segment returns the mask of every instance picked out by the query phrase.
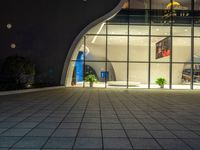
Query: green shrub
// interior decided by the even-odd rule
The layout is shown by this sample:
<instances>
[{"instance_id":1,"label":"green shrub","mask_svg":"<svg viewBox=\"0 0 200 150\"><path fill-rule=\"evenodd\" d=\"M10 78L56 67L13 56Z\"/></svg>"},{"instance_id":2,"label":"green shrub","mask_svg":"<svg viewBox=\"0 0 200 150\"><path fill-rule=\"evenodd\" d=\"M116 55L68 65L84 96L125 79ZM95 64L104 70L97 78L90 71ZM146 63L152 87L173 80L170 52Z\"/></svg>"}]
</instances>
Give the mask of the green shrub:
<instances>
[{"instance_id":1,"label":"green shrub","mask_svg":"<svg viewBox=\"0 0 200 150\"><path fill-rule=\"evenodd\" d=\"M9 89L13 89L30 88L34 82L34 78L36 73L35 69L35 65L29 60L27 58L20 56L16 55L14 56L10 56L6 58L2 66L1 73L2 77L3 75L5 79L3 85Z\"/></svg>"},{"instance_id":2,"label":"green shrub","mask_svg":"<svg viewBox=\"0 0 200 150\"><path fill-rule=\"evenodd\" d=\"M95 75L91 74L89 76L88 74L85 78L85 81L88 82L92 83L97 82L97 79Z\"/></svg>"},{"instance_id":3,"label":"green shrub","mask_svg":"<svg viewBox=\"0 0 200 150\"><path fill-rule=\"evenodd\" d=\"M162 89L167 82L165 78L160 77L160 79L159 77L156 81L156 84L160 86Z\"/></svg>"}]
</instances>

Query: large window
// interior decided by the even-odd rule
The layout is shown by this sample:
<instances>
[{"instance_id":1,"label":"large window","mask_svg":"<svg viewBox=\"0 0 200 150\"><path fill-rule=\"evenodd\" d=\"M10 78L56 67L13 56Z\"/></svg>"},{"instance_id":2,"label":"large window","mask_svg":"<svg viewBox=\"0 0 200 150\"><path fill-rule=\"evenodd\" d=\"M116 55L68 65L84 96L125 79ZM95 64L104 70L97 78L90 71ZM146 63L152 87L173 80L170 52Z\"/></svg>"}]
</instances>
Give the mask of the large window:
<instances>
[{"instance_id":1,"label":"large window","mask_svg":"<svg viewBox=\"0 0 200 150\"><path fill-rule=\"evenodd\" d=\"M95 76L97 82L94 83L93 87L101 87L114 88L118 87L123 88L159 88L155 81L159 78L164 78L166 81L165 89L200 89L200 8L200 4L199 0L136 0L127 0L121 11L112 18L104 22L99 24L90 30L82 39L78 44L71 60L70 69L72 79L69 83L74 86L79 86L86 87L90 86L89 82L85 81L85 77L91 74Z\"/></svg>"}]
</instances>

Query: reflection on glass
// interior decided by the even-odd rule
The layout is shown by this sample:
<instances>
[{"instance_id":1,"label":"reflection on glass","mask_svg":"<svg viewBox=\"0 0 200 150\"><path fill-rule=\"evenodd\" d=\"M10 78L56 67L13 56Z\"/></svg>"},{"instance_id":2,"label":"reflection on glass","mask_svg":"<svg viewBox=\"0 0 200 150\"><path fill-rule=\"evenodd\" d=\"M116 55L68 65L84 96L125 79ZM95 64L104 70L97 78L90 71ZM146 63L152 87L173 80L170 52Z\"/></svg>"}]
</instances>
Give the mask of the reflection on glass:
<instances>
[{"instance_id":1,"label":"reflection on glass","mask_svg":"<svg viewBox=\"0 0 200 150\"><path fill-rule=\"evenodd\" d=\"M200 36L200 27L194 27L194 36Z\"/></svg>"},{"instance_id":2,"label":"reflection on glass","mask_svg":"<svg viewBox=\"0 0 200 150\"><path fill-rule=\"evenodd\" d=\"M150 1L148 0L130 0L130 9L149 9Z\"/></svg>"},{"instance_id":3,"label":"reflection on glass","mask_svg":"<svg viewBox=\"0 0 200 150\"><path fill-rule=\"evenodd\" d=\"M151 66L151 83L150 87L153 88L160 88L158 87L160 86L155 83L158 78L164 78L166 81L167 82L165 86L163 87L165 88L169 88L169 65L168 63L164 64L166 63L161 64L163 63L152 63Z\"/></svg>"},{"instance_id":4,"label":"reflection on glass","mask_svg":"<svg viewBox=\"0 0 200 150\"><path fill-rule=\"evenodd\" d=\"M101 23L97 25L88 31L87 34L106 34L106 25L105 24L107 23L104 22L102 23Z\"/></svg>"},{"instance_id":5,"label":"reflection on glass","mask_svg":"<svg viewBox=\"0 0 200 150\"><path fill-rule=\"evenodd\" d=\"M148 88L148 64L144 63L130 63L129 66L129 88Z\"/></svg>"},{"instance_id":6,"label":"reflection on glass","mask_svg":"<svg viewBox=\"0 0 200 150\"><path fill-rule=\"evenodd\" d=\"M173 62L191 62L191 38L190 38L174 37L173 40Z\"/></svg>"},{"instance_id":7,"label":"reflection on glass","mask_svg":"<svg viewBox=\"0 0 200 150\"><path fill-rule=\"evenodd\" d=\"M108 80L108 76L107 73L105 69L105 63L103 62L87 62L86 60L85 65L85 79L86 79L91 75L93 75L93 78L96 78L96 82L93 83L93 87L102 87L104 88L105 87L105 83L106 77ZM85 87L90 87L91 85L89 84L91 83L86 80L85 83Z\"/></svg>"},{"instance_id":8,"label":"reflection on glass","mask_svg":"<svg viewBox=\"0 0 200 150\"><path fill-rule=\"evenodd\" d=\"M108 34L111 35L109 34L114 35L127 35L128 33L128 25L109 25L108 23Z\"/></svg>"},{"instance_id":9,"label":"reflection on glass","mask_svg":"<svg viewBox=\"0 0 200 150\"><path fill-rule=\"evenodd\" d=\"M135 9L133 10L129 10L130 16L129 15L130 23L131 24L144 24L142 25L146 24L149 24L149 17L150 19L149 14L149 10L139 9Z\"/></svg>"},{"instance_id":10,"label":"reflection on glass","mask_svg":"<svg viewBox=\"0 0 200 150\"><path fill-rule=\"evenodd\" d=\"M130 35L149 35L149 26L144 26L134 25L130 25L129 29L130 31Z\"/></svg>"},{"instance_id":11,"label":"reflection on glass","mask_svg":"<svg viewBox=\"0 0 200 150\"><path fill-rule=\"evenodd\" d=\"M151 3L152 6L150 7L153 9L170 9L170 6L169 6L171 2L171 0L151 0L152 5Z\"/></svg>"},{"instance_id":12,"label":"reflection on glass","mask_svg":"<svg viewBox=\"0 0 200 150\"><path fill-rule=\"evenodd\" d=\"M107 86L110 87L122 87L126 88L127 86L127 63L119 63L111 62L109 63L108 64L109 80L107 83Z\"/></svg>"},{"instance_id":13,"label":"reflection on glass","mask_svg":"<svg viewBox=\"0 0 200 150\"><path fill-rule=\"evenodd\" d=\"M193 75L193 88L196 89L200 89L200 64L194 64Z\"/></svg>"},{"instance_id":14,"label":"reflection on glass","mask_svg":"<svg viewBox=\"0 0 200 150\"><path fill-rule=\"evenodd\" d=\"M173 35L176 36L191 36L191 27L182 27L178 26L180 27L173 27Z\"/></svg>"},{"instance_id":15,"label":"reflection on glass","mask_svg":"<svg viewBox=\"0 0 200 150\"><path fill-rule=\"evenodd\" d=\"M200 39L200 38L194 38L194 62L196 63L200 63L200 41L199 43Z\"/></svg>"},{"instance_id":16,"label":"reflection on glass","mask_svg":"<svg viewBox=\"0 0 200 150\"><path fill-rule=\"evenodd\" d=\"M128 38L125 36L108 36L108 46L107 51L108 49L107 53L108 57L108 61L127 61L127 42Z\"/></svg>"},{"instance_id":17,"label":"reflection on glass","mask_svg":"<svg viewBox=\"0 0 200 150\"><path fill-rule=\"evenodd\" d=\"M192 77L191 74L191 64L173 64L172 67L172 89L190 89L190 85Z\"/></svg>"},{"instance_id":18,"label":"reflection on glass","mask_svg":"<svg viewBox=\"0 0 200 150\"><path fill-rule=\"evenodd\" d=\"M129 40L129 60L132 61L148 61L149 55L149 37L130 37Z\"/></svg>"},{"instance_id":19,"label":"reflection on glass","mask_svg":"<svg viewBox=\"0 0 200 150\"><path fill-rule=\"evenodd\" d=\"M102 60L104 61L106 57L106 36L97 36L99 35L92 36L88 36L90 35L86 36L85 54L85 59L88 60L94 60L99 61L97 60ZM84 48L83 49L84 51Z\"/></svg>"},{"instance_id":20,"label":"reflection on glass","mask_svg":"<svg viewBox=\"0 0 200 150\"><path fill-rule=\"evenodd\" d=\"M151 30L152 35L162 35L160 36L165 35L163 36L167 35L165 36L170 35L170 26L153 26L152 25Z\"/></svg>"}]
</instances>

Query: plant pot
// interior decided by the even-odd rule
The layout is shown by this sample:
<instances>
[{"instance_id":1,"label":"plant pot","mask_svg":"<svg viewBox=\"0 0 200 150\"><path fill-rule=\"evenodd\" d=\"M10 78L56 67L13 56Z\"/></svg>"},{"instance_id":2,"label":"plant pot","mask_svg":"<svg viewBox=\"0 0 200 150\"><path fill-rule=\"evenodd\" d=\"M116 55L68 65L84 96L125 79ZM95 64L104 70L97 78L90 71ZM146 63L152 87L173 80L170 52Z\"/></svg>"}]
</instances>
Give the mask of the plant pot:
<instances>
[{"instance_id":1,"label":"plant pot","mask_svg":"<svg viewBox=\"0 0 200 150\"><path fill-rule=\"evenodd\" d=\"M93 82L90 82L90 86L92 89L93 86Z\"/></svg>"},{"instance_id":2,"label":"plant pot","mask_svg":"<svg viewBox=\"0 0 200 150\"><path fill-rule=\"evenodd\" d=\"M160 88L164 88L164 85L160 85Z\"/></svg>"}]
</instances>

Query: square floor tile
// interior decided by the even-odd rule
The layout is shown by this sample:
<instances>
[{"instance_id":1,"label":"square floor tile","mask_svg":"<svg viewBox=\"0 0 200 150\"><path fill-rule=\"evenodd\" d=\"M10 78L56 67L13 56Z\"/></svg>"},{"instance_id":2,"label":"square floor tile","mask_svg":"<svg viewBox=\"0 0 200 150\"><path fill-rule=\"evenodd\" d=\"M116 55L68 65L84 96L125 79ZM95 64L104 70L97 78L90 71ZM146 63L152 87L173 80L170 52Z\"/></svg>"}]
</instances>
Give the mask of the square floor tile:
<instances>
[{"instance_id":1,"label":"square floor tile","mask_svg":"<svg viewBox=\"0 0 200 150\"><path fill-rule=\"evenodd\" d=\"M182 138L200 138L200 136L199 136L196 134L190 131L173 131L173 132L177 137Z\"/></svg>"},{"instance_id":2,"label":"square floor tile","mask_svg":"<svg viewBox=\"0 0 200 150\"><path fill-rule=\"evenodd\" d=\"M23 136L31 130L29 129L21 129L13 128L8 130L2 134L0 135L3 136Z\"/></svg>"},{"instance_id":3,"label":"square floor tile","mask_svg":"<svg viewBox=\"0 0 200 150\"><path fill-rule=\"evenodd\" d=\"M101 129L101 127L100 123L82 123L81 125L81 129Z\"/></svg>"},{"instance_id":4,"label":"square floor tile","mask_svg":"<svg viewBox=\"0 0 200 150\"><path fill-rule=\"evenodd\" d=\"M112 130L117 129L123 129L121 125L122 124L111 124L103 123L102 126L103 129L114 129Z\"/></svg>"},{"instance_id":5,"label":"square floor tile","mask_svg":"<svg viewBox=\"0 0 200 150\"><path fill-rule=\"evenodd\" d=\"M129 137L134 138L152 138L152 136L145 130L126 130L127 133Z\"/></svg>"},{"instance_id":6,"label":"square floor tile","mask_svg":"<svg viewBox=\"0 0 200 150\"><path fill-rule=\"evenodd\" d=\"M0 148L9 147L10 147L20 139L20 137L0 137Z\"/></svg>"},{"instance_id":7,"label":"square floor tile","mask_svg":"<svg viewBox=\"0 0 200 150\"><path fill-rule=\"evenodd\" d=\"M132 149L132 147L128 139L126 138L106 138L102 139L104 140L104 148L107 149Z\"/></svg>"},{"instance_id":8,"label":"square floor tile","mask_svg":"<svg viewBox=\"0 0 200 150\"><path fill-rule=\"evenodd\" d=\"M200 150L200 139L185 139L184 141L188 144L195 150Z\"/></svg>"},{"instance_id":9,"label":"square floor tile","mask_svg":"<svg viewBox=\"0 0 200 150\"><path fill-rule=\"evenodd\" d=\"M61 123L58 128L62 128L73 129L78 129L80 125L80 123Z\"/></svg>"},{"instance_id":10,"label":"square floor tile","mask_svg":"<svg viewBox=\"0 0 200 150\"><path fill-rule=\"evenodd\" d=\"M79 134L78 132L78 137L83 137L81 138L86 137L84 138L93 137L101 137L101 130L97 130L85 129L80 129Z\"/></svg>"},{"instance_id":11,"label":"square floor tile","mask_svg":"<svg viewBox=\"0 0 200 150\"><path fill-rule=\"evenodd\" d=\"M22 122L16 126L14 127L17 128L26 128L31 129L35 127L35 126L39 124L38 122Z\"/></svg>"},{"instance_id":12,"label":"square floor tile","mask_svg":"<svg viewBox=\"0 0 200 150\"><path fill-rule=\"evenodd\" d=\"M189 147L184 143L180 140L178 139L157 139L157 140L164 149L171 150L191 150L191 148Z\"/></svg>"},{"instance_id":13,"label":"square floor tile","mask_svg":"<svg viewBox=\"0 0 200 150\"><path fill-rule=\"evenodd\" d=\"M41 148L45 143L47 141L47 137L24 137L24 138L19 141L19 142L14 145L14 148L25 148L29 149L32 148Z\"/></svg>"},{"instance_id":14,"label":"square floor tile","mask_svg":"<svg viewBox=\"0 0 200 150\"><path fill-rule=\"evenodd\" d=\"M126 135L124 131L125 130L103 130L103 137L126 137Z\"/></svg>"},{"instance_id":15,"label":"square floor tile","mask_svg":"<svg viewBox=\"0 0 200 150\"><path fill-rule=\"evenodd\" d=\"M36 128L32 130L26 135L29 136L39 136L37 137L44 136L50 136L54 130L55 129L40 129Z\"/></svg>"},{"instance_id":16,"label":"square floor tile","mask_svg":"<svg viewBox=\"0 0 200 150\"><path fill-rule=\"evenodd\" d=\"M53 137L76 137L76 136L78 129L57 129L52 136Z\"/></svg>"},{"instance_id":17,"label":"square floor tile","mask_svg":"<svg viewBox=\"0 0 200 150\"><path fill-rule=\"evenodd\" d=\"M151 149L156 150L157 149L161 149L161 148L157 142L153 139L131 139L132 144L135 150L136 149Z\"/></svg>"},{"instance_id":18,"label":"square floor tile","mask_svg":"<svg viewBox=\"0 0 200 150\"><path fill-rule=\"evenodd\" d=\"M102 147L102 139L100 138L77 138L75 145L74 149L75 148L79 148L90 149L101 149Z\"/></svg>"},{"instance_id":19,"label":"square floor tile","mask_svg":"<svg viewBox=\"0 0 200 150\"><path fill-rule=\"evenodd\" d=\"M74 142L74 138L50 138L46 144L44 148L59 149L72 148Z\"/></svg>"},{"instance_id":20,"label":"square floor tile","mask_svg":"<svg viewBox=\"0 0 200 150\"><path fill-rule=\"evenodd\" d=\"M176 138L176 136L171 133L172 132L166 131L150 131L151 135L155 138Z\"/></svg>"}]
</instances>

